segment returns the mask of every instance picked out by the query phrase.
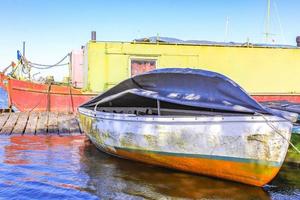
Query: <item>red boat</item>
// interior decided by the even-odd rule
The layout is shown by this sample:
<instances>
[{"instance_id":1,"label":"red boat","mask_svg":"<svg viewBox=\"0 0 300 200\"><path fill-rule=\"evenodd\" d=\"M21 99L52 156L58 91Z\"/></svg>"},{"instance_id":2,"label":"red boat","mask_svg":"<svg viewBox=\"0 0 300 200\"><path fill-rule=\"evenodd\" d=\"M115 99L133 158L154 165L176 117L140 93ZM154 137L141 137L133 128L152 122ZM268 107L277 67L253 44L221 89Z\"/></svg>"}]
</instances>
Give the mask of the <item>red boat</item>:
<instances>
[{"instance_id":1,"label":"red boat","mask_svg":"<svg viewBox=\"0 0 300 200\"><path fill-rule=\"evenodd\" d=\"M71 86L58 85L52 84L45 84L35 83L31 81L27 81L19 80L7 77L2 73L0 73L0 86L6 90L8 94L8 102L10 106L20 111L38 111L77 112L77 107L93 97L96 94L84 93L82 91Z\"/></svg>"},{"instance_id":2,"label":"red boat","mask_svg":"<svg viewBox=\"0 0 300 200\"><path fill-rule=\"evenodd\" d=\"M293 94L289 95L285 94L279 95L268 94L258 95L253 95L253 94L251 95L256 101L261 102L282 101L286 101L296 103L300 103L300 96L298 95L291 95Z\"/></svg>"}]
</instances>

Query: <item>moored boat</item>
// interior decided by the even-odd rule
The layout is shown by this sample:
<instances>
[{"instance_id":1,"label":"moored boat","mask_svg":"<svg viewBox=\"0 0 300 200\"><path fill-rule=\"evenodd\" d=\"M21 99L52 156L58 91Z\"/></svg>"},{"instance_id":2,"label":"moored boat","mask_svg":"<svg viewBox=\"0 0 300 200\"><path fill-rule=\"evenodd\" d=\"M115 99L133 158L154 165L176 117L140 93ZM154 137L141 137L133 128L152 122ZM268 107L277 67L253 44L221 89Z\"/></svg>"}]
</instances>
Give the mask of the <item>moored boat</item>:
<instances>
[{"instance_id":1,"label":"moored boat","mask_svg":"<svg viewBox=\"0 0 300 200\"><path fill-rule=\"evenodd\" d=\"M77 112L78 106L94 97L96 95L92 93L84 93L80 90L75 88L72 86L62 85L37 83L30 81L14 79L4 75L1 75L0 80L2 84L0 86L1 90L4 91L7 95L8 100L4 99L6 103L5 105L13 107L14 109L22 112L31 111L42 111L65 112Z\"/></svg>"},{"instance_id":2,"label":"moored boat","mask_svg":"<svg viewBox=\"0 0 300 200\"><path fill-rule=\"evenodd\" d=\"M70 75L64 83L55 82L53 76L49 80L35 81L31 75L31 70L37 67L39 70L43 69L47 69L47 67L39 67L44 65L32 63L18 52L18 64L13 63L2 72L0 72L0 90L4 92L7 96L0 98L6 103L4 106L23 112L30 111L41 111L64 112L77 112L78 106L94 97L96 93L82 91L83 83L82 61L83 62L82 50L76 50L64 57L60 62L69 57L69 63L53 65L48 66L48 68L65 65L69 65L70 71ZM6 71L11 68L11 72L7 74Z\"/></svg>"},{"instance_id":3,"label":"moored boat","mask_svg":"<svg viewBox=\"0 0 300 200\"><path fill-rule=\"evenodd\" d=\"M157 70L135 76L123 82L79 107L81 126L90 139L100 150L120 157L180 170L221 178L257 186L261 186L272 180L279 171L287 152L291 135L292 123L284 118L286 113L277 112L262 106L249 96L235 83L225 76L212 72L200 70L170 68Z\"/></svg>"}]
</instances>

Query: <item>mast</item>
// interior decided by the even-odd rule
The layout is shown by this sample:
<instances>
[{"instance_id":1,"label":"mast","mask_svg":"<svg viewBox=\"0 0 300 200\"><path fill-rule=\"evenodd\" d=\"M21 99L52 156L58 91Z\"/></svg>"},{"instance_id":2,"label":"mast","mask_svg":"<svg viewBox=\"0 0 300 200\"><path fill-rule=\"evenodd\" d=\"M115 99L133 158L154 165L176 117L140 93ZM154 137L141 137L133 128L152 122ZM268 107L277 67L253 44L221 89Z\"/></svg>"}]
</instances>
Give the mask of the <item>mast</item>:
<instances>
[{"instance_id":1,"label":"mast","mask_svg":"<svg viewBox=\"0 0 300 200\"><path fill-rule=\"evenodd\" d=\"M269 41L270 31L270 20L271 4L271 0L268 0L267 5L267 15L265 27L265 42L267 43Z\"/></svg>"},{"instance_id":2,"label":"mast","mask_svg":"<svg viewBox=\"0 0 300 200\"><path fill-rule=\"evenodd\" d=\"M24 58L25 56L25 51L26 45L24 40L23 42L23 53L22 54Z\"/></svg>"}]
</instances>

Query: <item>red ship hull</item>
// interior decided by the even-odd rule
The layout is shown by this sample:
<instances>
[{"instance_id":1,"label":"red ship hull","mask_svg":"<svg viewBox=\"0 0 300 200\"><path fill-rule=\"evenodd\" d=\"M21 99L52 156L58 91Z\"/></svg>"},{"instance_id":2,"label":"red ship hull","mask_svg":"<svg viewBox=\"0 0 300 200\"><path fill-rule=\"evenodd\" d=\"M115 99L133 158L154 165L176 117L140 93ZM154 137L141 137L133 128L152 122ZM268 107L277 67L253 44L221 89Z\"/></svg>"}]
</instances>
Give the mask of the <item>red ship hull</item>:
<instances>
[{"instance_id":1,"label":"red ship hull","mask_svg":"<svg viewBox=\"0 0 300 200\"><path fill-rule=\"evenodd\" d=\"M49 84L50 85L44 84L34 83L34 82L11 79L0 73L1 84L0 82L0 87L2 87L7 91L9 100L8 98L9 105L13 106L18 110L23 112L28 111L37 111L68 112L72 112L76 113L78 106L89 100L97 94L87 94L83 93L78 89L73 88L73 87L57 85Z\"/></svg>"},{"instance_id":2,"label":"red ship hull","mask_svg":"<svg viewBox=\"0 0 300 200\"><path fill-rule=\"evenodd\" d=\"M265 95L251 95L255 100L259 102L274 101L287 101L295 103L300 103L300 94L292 95L280 94L282 95L269 95L263 94Z\"/></svg>"}]
</instances>

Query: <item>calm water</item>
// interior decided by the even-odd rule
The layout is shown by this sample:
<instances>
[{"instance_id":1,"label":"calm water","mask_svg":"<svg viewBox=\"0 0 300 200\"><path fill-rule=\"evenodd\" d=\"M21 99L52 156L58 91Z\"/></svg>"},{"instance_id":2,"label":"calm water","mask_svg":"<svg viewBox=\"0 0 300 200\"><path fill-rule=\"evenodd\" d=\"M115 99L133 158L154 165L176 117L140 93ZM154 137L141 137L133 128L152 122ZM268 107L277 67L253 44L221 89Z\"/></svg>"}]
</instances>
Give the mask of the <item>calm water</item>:
<instances>
[{"instance_id":1,"label":"calm water","mask_svg":"<svg viewBox=\"0 0 300 200\"><path fill-rule=\"evenodd\" d=\"M269 185L264 188L253 187L237 183L210 178L166 169L125 160L113 157L100 152L83 136L65 137L47 137L27 136L3 137L0 140L0 199L145 199L221 199L300 199L300 168L289 167L285 166L275 180Z\"/></svg>"}]
</instances>

